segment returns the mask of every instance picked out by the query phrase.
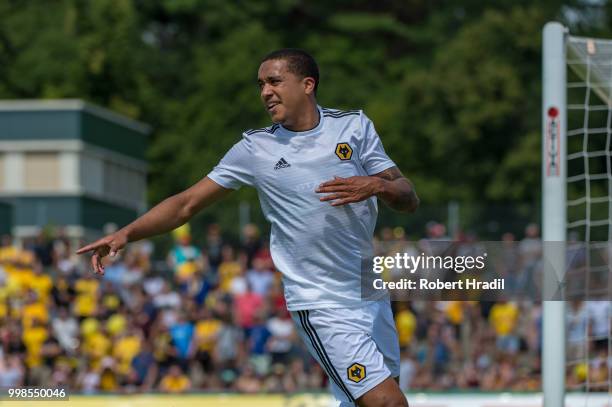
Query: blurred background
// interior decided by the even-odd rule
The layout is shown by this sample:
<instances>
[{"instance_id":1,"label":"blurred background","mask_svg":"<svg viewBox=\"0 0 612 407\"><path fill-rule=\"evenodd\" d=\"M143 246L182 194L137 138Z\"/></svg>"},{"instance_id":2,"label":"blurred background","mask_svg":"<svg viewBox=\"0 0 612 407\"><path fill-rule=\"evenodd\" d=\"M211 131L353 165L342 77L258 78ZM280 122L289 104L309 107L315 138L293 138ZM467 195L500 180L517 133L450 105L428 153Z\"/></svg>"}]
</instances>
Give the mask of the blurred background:
<instances>
[{"instance_id":1,"label":"blurred background","mask_svg":"<svg viewBox=\"0 0 612 407\"><path fill-rule=\"evenodd\" d=\"M531 270L540 248L541 30L546 21L561 21L575 34L612 38L612 4L607 1L297 1L109 0L41 2L4 0L0 2L0 278L0 385L65 386L79 393L234 391L242 393L326 391L326 378L296 337L267 245L268 231L254 190L243 188L171 234L135 244L107 266L103 279L90 274L86 258L73 255L78 245L121 227L153 205L203 178L246 129L267 126L270 119L260 104L255 75L262 56L278 47L303 47L317 59L322 75L317 99L323 107L364 110L373 121L389 155L416 185L422 207L410 217L381 208L376 236L379 253L393 252L398 241L456 238L469 248L481 240L521 241L520 250L507 260L518 270ZM540 391L541 310L539 304L434 302L395 304L402 355L402 389L407 390ZM589 321L608 330L607 310L575 303L570 315L578 333ZM602 362L599 370L580 365L567 370L568 382L582 382L589 373L607 382L608 366Z\"/></svg>"}]
</instances>

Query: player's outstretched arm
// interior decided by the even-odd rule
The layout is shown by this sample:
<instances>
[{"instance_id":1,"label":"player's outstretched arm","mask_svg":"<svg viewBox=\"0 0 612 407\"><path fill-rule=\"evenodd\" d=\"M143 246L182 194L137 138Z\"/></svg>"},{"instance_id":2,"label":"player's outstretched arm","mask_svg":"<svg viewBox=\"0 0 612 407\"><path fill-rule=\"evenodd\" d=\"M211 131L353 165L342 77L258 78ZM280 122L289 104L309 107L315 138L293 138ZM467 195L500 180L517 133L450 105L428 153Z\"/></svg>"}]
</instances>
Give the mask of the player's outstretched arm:
<instances>
[{"instance_id":1,"label":"player's outstretched arm","mask_svg":"<svg viewBox=\"0 0 612 407\"><path fill-rule=\"evenodd\" d=\"M337 177L320 185L315 192L328 194L320 198L321 201L329 201L333 207L366 200L372 196L376 196L382 200L393 209L402 212L414 212L417 208L419 204L419 199L411 182L403 176L400 170L396 167L393 167L371 176L356 176L345 178Z\"/></svg>"},{"instance_id":2,"label":"player's outstretched arm","mask_svg":"<svg viewBox=\"0 0 612 407\"><path fill-rule=\"evenodd\" d=\"M94 272L103 274L104 270L101 260L106 255L114 255L128 243L170 231L185 223L202 209L220 199L233 190L222 187L207 177L206 177L193 186L182 192L166 199L151 209L133 222L114 233L104 237L95 242L78 249L77 254L93 251L91 262Z\"/></svg>"}]
</instances>

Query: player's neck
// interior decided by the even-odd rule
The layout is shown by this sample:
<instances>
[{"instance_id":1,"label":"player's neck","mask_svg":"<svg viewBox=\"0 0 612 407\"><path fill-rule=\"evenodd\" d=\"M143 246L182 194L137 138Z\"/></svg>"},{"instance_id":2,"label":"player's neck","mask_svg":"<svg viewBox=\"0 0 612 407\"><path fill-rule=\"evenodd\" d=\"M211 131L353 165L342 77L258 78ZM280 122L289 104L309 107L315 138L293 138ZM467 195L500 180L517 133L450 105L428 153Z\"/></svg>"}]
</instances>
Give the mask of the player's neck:
<instances>
[{"instance_id":1,"label":"player's neck","mask_svg":"<svg viewBox=\"0 0 612 407\"><path fill-rule=\"evenodd\" d=\"M313 129L318 126L320 120L320 116L319 111L315 103L309 106L298 116L294 122L286 124L283 124L283 127L291 131L295 132L299 132L308 131Z\"/></svg>"}]
</instances>

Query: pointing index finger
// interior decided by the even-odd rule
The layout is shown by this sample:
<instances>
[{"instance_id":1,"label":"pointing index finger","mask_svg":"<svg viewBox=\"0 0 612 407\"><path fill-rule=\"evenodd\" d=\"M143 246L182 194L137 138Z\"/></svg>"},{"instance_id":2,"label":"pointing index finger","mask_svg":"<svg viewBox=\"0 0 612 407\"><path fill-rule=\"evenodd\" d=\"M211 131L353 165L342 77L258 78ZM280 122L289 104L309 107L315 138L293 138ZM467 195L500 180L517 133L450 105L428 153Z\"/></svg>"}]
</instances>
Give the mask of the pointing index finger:
<instances>
[{"instance_id":1,"label":"pointing index finger","mask_svg":"<svg viewBox=\"0 0 612 407\"><path fill-rule=\"evenodd\" d=\"M93 244L92 244L79 248L76 252L76 254L82 254L89 251L93 250L95 248Z\"/></svg>"},{"instance_id":2,"label":"pointing index finger","mask_svg":"<svg viewBox=\"0 0 612 407\"><path fill-rule=\"evenodd\" d=\"M98 241L95 242L80 248L76 251L76 254L82 254L92 250L94 250L98 248L103 245L102 242Z\"/></svg>"}]
</instances>

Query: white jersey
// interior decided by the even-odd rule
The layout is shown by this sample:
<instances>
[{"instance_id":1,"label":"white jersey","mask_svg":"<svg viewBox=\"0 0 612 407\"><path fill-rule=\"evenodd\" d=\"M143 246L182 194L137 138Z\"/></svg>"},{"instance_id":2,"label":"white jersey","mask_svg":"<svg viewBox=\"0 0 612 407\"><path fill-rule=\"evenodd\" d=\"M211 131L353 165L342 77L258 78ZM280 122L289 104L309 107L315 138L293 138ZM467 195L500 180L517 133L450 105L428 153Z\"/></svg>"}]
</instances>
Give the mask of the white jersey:
<instances>
[{"instance_id":1,"label":"white jersey","mask_svg":"<svg viewBox=\"0 0 612 407\"><path fill-rule=\"evenodd\" d=\"M335 207L318 199L325 195L314 192L321 183L331 180L336 176L343 177L373 175L396 165L388 157L370 119L361 111L343 111L319 108L320 116L319 124L309 131L293 132L278 124L265 128L244 132L242 140L233 146L208 176L223 188L237 189L243 185L256 187L264 216L271 224L270 250L275 266L282 274L287 307L290 311L334 307L347 307L361 302L361 284L362 262L373 256L372 240L377 214L377 202L375 197L356 203Z\"/></svg>"}]
</instances>

